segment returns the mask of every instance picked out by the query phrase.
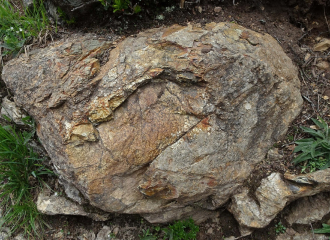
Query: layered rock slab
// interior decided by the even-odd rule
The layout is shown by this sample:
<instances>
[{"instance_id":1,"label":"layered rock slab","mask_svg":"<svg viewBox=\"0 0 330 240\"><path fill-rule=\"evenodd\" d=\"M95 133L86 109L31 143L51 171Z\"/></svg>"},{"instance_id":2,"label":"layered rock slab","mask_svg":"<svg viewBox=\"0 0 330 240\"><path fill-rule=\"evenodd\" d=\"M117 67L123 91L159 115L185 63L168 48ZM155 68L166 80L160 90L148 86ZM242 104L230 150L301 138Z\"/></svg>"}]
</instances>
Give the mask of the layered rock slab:
<instances>
[{"instance_id":1,"label":"layered rock slab","mask_svg":"<svg viewBox=\"0 0 330 240\"><path fill-rule=\"evenodd\" d=\"M273 143L287 131L287 127L300 111L302 102L296 68L271 36L257 33L232 23L210 23L204 27L175 25L168 28L152 29L115 43L84 36L61 41L48 48L39 50L29 56L12 60L4 67L3 78L7 85L15 94L15 102L35 118L38 124L37 133L51 157L57 171L67 181L75 186L92 205L109 212L140 213L152 222L167 222L195 211L206 214L225 203L249 175L255 164L262 160ZM108 55L108 60L104 65L99 61Z\"/></svg>"}]
</instances>

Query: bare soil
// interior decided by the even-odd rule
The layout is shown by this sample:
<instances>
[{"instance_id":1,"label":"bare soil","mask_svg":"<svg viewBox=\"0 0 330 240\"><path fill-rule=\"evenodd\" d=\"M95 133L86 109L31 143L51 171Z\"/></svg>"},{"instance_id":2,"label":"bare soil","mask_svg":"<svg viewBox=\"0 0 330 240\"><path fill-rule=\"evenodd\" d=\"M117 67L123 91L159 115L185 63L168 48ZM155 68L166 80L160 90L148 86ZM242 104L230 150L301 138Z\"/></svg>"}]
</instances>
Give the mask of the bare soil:
<instances>
[{"instance_id":1,"label":"bare soil","mask_svg":"<svg viewBox=\"0 0 330 240\"><path fill-rule=\"evenodd\" d=\"M314 1L315 3L307 6L298 1L274 1L270 0L258 1L238 0L234 2L238 5L233 5L233 1L203 0L198 3L187 3L183 9L178 8L178 3L169 1L160 7L142 5L143 11L139 14L129 15L121 14L114 14L109 11L104 11L101 7L95 8L76 20L74 24L69 25L64 24L58 27L58 32L53 34L53 39L64 38L76 33L92 33L101 38L110 38L115 35L130 36L146 29L175 24L185 25L190 22L198 23L202 25L211 22L220 22L224 21L235 22L243 26L258 32L269 34L275 38L299 69L299 75L301 82L301 93L305 100L302 112L292 124L284 138L279 140L274 147L278 148L279 153L283 155L283 159L275 160L265 160L257 166L246 184L254 190L259 186L261 179L273 172L287 172L300 173L303 166L294 166L292 162L293 156L294 142L304 136L298 127L312 125L310 119L319 116L330 123L330 69L321 69L316 66L319 61L329 61L330 52L317 53L312 50L315 43L321 38L330 36L328 21L330 17L330 8L326 6L326 1ZM150 229L151 233L156 233L155 226L148 223L138 216L134 215L122 215L114 214L111 219L105 222L96 222L84 217L64 216L46 216L45 221L52 227L46 231L45 239L91 239L90 231L96 234L105 224L113 229L118 228L117 239L139 239L142 234L142 229ZM232 236L239 237L240 235L237 222L224 206L218 210L219 218L208 221L199 225L198 240L217 240ZM250 236L239 238L243 240L257 240L276 239L275 224L281 221L284 226L288 226L283 218L287 211L286 208L267 228L254 231ZM0 99L9 94L0 78ZM55 183L57 179L49 180L55 191L63 191L59 185ZM311 226L294 227L296 231L310 230ZM320 223L313 224L314 228L320 227ZM330 216L326 216L322 222L328 221ZM175 9L166 8L171 6L175 6ZM320 5L315 2L324 3Z\"/></svg>"}]
</instances>

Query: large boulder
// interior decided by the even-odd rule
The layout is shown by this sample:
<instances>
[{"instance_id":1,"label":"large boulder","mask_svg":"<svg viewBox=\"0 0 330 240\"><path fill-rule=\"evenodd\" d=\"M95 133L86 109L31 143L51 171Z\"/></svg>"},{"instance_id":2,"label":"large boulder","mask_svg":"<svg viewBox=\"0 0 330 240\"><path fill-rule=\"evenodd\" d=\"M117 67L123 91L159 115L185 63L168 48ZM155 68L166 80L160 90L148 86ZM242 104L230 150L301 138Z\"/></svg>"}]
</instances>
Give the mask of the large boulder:
<instances>
[{"instance_id":1,"label":"large boulder","mask_svg":"<svg viewBox=\"0 0 330 240\"><path fill-rule=\"evenodd\" d=\"M168 28L152 29L117 42L109 42L87 36L76 37L58 42L49 47L10 61L3 69L3 79L15 95L15 102L33 116L38 123L37 130L38 135L49 154L58 173L71 184L75 186L91 204L105 211L112 212L141 214L151 222L164 222L194 214L195 218L204 218L212 215L211 211L224 204L246 180L256 164L262 160L269 149L279 138L285 134L290 123L300 112L302 102L296 68L277 42L270 35L257 33L232 23L211 23L203 27L190 25L186 26L175 25Z\"/></svg>"}]
</instances>

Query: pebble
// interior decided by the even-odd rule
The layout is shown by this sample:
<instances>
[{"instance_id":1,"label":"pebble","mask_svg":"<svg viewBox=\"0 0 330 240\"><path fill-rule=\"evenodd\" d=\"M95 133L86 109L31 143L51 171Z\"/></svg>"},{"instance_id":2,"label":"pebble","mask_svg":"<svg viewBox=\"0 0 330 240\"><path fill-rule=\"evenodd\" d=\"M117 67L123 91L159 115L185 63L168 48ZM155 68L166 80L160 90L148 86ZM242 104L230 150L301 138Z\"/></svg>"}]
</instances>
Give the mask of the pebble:
<instances>
[{"instance_id":1,"label":"pebble","mask_svg":"<svg viewBox=\"0 0 330 240\"><path fill-rule=\"evenodd\" d=\"M119 228L117 226L115 229L114 227L113 234L116 235L119 233Z\"/></svg>"},{"instance_id":2,"label":"pebble","mask_svg":"<svg viewBox=\"0 0 330 240\"><path fill-rule=\"evenodd\" d=\"M209 228L207 231L207 234L213 234L213 228Z\"/></svg>"},{"instance_id":3,"label":"pebble","mask_svg":"<svg viewBox=\"0 0 330 240\"><path fill-rule=\"evenodd\" d=\"M218 13L222 11L222 8L220 7L215 7L214 10L214 12Z\"/></svg>"}]
</instances>

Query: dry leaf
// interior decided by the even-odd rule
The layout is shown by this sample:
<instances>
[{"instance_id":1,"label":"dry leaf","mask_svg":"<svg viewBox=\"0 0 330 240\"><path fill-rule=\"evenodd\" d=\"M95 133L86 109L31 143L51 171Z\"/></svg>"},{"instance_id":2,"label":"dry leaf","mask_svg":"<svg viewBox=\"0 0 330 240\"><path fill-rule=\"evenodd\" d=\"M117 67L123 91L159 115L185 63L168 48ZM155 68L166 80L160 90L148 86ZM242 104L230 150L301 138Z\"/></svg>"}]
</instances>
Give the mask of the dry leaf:
<instances>
[{"instance_id":1,"label":"dry leaf","mask_svg":"<svg viewBox=\"0 0 330 240\"><path fill-rule=\"evenodd\" d=\"M311 125L310 128L316 130L320 129L317 127L319 126L314 125Z\"/></svg>"},{"instance_id":2,"label":"dry leaf","mask_svg":"<svg viewBox=\"0 0 330 240\"><path fill-rule=\"evenodd\" d=\"M323 96L324 101L325 100L328 100L330 98L327 96Z\"/></svg>"}]
</instances>

